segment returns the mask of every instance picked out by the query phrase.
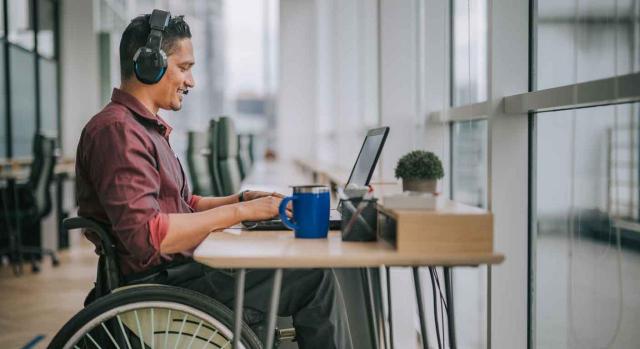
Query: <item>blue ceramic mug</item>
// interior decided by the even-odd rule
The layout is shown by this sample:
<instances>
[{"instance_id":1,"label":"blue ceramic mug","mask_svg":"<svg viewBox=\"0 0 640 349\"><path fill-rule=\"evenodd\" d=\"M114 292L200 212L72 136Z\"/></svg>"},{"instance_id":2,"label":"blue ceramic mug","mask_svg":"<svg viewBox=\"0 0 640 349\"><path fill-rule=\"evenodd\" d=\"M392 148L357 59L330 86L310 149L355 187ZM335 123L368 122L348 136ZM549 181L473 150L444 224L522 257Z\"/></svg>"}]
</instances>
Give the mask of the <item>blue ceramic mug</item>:
<instances>
[{"instance_id":1,"label":"blue ceramic mug","mask_svg":"<svg viewBox=\"0 0 640 349\"><path fill-rule=\"evenodd\" d=\"M293 195L283 199L279 207L279 215L284 224L295 232L295 238L326 238L329 230L329 220L330 204L329 187L318 185L306 185L304 186L293 186ZM285 211L290 200L292 202L293 210L293 220L289 220Z\"/></svg>"}]
</instances>

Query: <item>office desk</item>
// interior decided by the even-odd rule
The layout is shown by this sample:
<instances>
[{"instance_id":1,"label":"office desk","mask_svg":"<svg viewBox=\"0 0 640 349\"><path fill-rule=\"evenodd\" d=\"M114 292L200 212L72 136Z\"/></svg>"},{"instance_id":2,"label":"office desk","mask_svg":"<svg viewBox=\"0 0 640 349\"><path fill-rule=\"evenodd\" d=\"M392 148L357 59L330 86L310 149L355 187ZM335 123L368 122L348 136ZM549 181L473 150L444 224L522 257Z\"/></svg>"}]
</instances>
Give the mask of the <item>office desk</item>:
<instances>
[{"instance_id":1,"label":"office desk","mask_svg":"<svg viewBox=\"0 0 640 349\"><path fill-rule=\"evenodd\" d=\"M450 267L501 263L505 257L498 253L481 254L465 253L446 254L400 253L384 241L368 242L343 242L339 231L331 231L327 239L295 239L292 231L243 231L236 228L210 234L194 252L194 257L197 261L215 268L234 268L239 270L236 276L236 290L234 348L238 345L242 312L244 281L246 269L255 268L275 269L272 294L268 317L267 336L265 340L265 349L272 345L283 269L290 268L359 268L403 266L409 266L413 268L424 347L427 348L426 320L423 311L424 307L418 268L424 266L443 266L445 271L445 292L451 316L448 316L449 332L451 347L455 348L455 332L453 315L453 298L450 281ZM287 163L266 163L253 172L243 188L251 188L251 180L258 180L260 187L271 185L281 188L291 178L297 185L304 175L294 169ZM272 178L268 174L277 175Z\"/></svg>"}]
</instances>

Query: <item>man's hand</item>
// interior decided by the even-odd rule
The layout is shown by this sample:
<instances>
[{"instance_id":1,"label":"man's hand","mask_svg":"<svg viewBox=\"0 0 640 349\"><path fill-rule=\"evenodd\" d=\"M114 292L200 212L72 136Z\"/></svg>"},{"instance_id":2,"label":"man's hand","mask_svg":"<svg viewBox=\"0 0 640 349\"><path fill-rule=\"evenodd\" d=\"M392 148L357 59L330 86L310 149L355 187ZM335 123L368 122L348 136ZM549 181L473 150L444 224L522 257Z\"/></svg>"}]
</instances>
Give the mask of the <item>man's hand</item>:
<instances>
[{"instance_id":1,"label":"man's hand","mask_svg":"<svg viewBox=\"0 0 640 349\"><path fill-rule=\"evenodd\" d=\"M243 200L245 201L249 201L265 197L273 196L281 199L285 196L281 194L276 192L253 191L248 191L243 194Z\"/></svg>"},{"instance_id":2,"label":"man's hand","mask_svg":"<svg viewBox=\"0 0 640 349\"><path fill-rule=\"evenodd\" d=\"M247 220L254 221L271 219L278 216L279 212L279 206L282 200L282 197L267 195L247 201L239 203L242 217L242 220ZM286 211L288 217L293 216L289 206Z\"/></svg>"}]
</instances>

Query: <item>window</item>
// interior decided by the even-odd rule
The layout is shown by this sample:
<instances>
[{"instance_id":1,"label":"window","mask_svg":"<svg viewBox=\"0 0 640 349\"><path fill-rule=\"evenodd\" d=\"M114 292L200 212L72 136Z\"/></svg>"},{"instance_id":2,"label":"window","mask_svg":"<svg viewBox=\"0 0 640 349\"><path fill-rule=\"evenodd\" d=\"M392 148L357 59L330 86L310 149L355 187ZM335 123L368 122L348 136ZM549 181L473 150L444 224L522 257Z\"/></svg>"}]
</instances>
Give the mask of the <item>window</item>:
<instances>
[{"instance_id":1,"label":"window","mask_svg":"<svg viewBox=\"0 0 640 349\"><path fill-rule=\"evenodd\" d=\"M640 312L640 292L637 281L640 277L640 253L637 246L640 240L638 199L639 193L639 148L640 104L627 104L537 114L537 134L535 182L536 191L535 220L536 268L535 281L536 347L628 347L640 342L640 334L637 330L637 317Z\"/></svg>"},{"instance_id":2,"label":"window","mask_svg":"<svg viewBox=\"0 0 640 349\"><path fill-rule=\"evenodd\" d=\"M12 0L8 2L8 19L9 17L8 26L8 38L11 43L14 43L28 50L34 50L34 37L32 25L32 15L31 11L30 0Z\"/></svg>"},{"instance_id":3,"label":"window","mask_svg":"<svg viewBox=\"0 0 640 349\"><path fill-rule=\"evenodd\" d=\"M57 135L58 125L57 127L58 104L58 93L56 67L57 65L55 61L50 60L43 58L39 58L39 78L40 104L41 132L53 136Z\"/></svg>"},{"instance_id":4,"label":"window","mask_svg":"<svg viewBox=\"0 0 640 349\"><path fill-rule=\"evenodd\" d=\"M9 51L11 79L10 78L11 100L11 105L10 116L12 119L12 132L13 156L20 157L31 156L32 150L32 142L36 129L36 116L35 91L36 87L35 64L35 58L33 54L20 47L10 46Z\"/></svg>"},{"instance_id":5,"label":"window","mask_svg":"<svg viewBox=\"0 0 640 349\"><path fill-rule=\"evenodd\" d=\"M487 208L487 155L488 137L487 120L474 120L472 121L456 122L452 126L452 198L457 201L465 203L469 205L480 207Z\"/></svg>"},{"instance_id":6,"label":"window","mask_svg":"<svg viewBox=\"0 0 640 349\"><path fill-rule=\"evenodd\" d=\"M38 46L37 50L39 55L49 58L53 58L55 55L54 30L55 20L54 5L51 0L38 0Z\"/></svg>"},{"instance_id":7,"label":"window","mask_svg":"<svg viewBox=\"0 0 640 349\"><path fill-rule=\"evenodd\" d=\"M638 51L638 35L639 6L638 1L594 0L538 0L535 33L536 54L535 52L537 89L543 89L637 72L640 68Z\"/></svg>"},{"instance_id":8,"label":"window","mask_svg":"<svg viewBox=\"0 0 640 349\"><path fill-rule=\"evenodd\" d=\"M7 143L8 139L6 123L7 123L6 102L6 88L5 65L5 44L4 40L0 40L0 158L8 156L7 151Z\"/></svg>"},{"instance_id":9,"label":"window","mask_svg":"<svg viewBox=\"0 0 640 349\"><path fill-rule=\"evenodd\" d=\"M488 135L487 120L473 120L469 121L456 122L451 125L451 157L452 199L474 206L487 208L487 177L488 165L487 161ZM487 288L487 269L485 265L477 268L456 268L453 272L453 283L456 296L455 310L458 329L458 342L460 347L471 348L486 348Z\"/></svg>"},{"instance_id":10,"label":"window","mask_svg":"<svg viewBox=\"0 0 640 349\"><path fill-rule=\"evenodd\" d=\"M485 101L487 97L487 60L488 56L487 45L487 0L453 0L451 9L452 17L452 62L451 66L452 84L452 106L458 106Z\"/></svg>"}]
</instances>

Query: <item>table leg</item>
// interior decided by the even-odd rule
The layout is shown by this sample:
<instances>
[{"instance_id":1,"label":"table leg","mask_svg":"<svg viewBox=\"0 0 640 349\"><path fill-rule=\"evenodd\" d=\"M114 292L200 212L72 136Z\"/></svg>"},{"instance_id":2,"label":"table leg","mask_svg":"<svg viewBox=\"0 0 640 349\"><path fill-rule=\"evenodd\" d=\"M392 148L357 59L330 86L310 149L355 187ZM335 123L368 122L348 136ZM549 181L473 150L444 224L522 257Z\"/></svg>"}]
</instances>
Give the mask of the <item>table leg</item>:
<instances>
[{"instance_id":1,"label":"table leg","mask_svg":"<svg viewBox=\"0 0 640 349\"><path fill-rule=\"evenodd\" d=\"M283 269L276 269L275 271L272 290L271 298L268 313L268 317L267 330L265 342L265 349L269 349L273 347L274 336L275 332L275 325L277 318L277 313L281 288Z\"/></svg>"},{"instance_id":2,"label":"table leg","mask_svg":"<svg viewBox=\"0 0 640 349\"><path fill-rule=\"evenodd\" d=\"M392 309L391 283L390 276L390 267L386 267L386 277L387 297L388 313L389 335L389 344L391 349L393 349L394 345L393 332Z\"/></svg>"},{"instance_id":3,"label":"table leg","mask_svg":"<svg viewBox=\"0 0 640 349\"><path fill-rule=\"evenodd\" d=\"M454 303L452 286L451 273L451 267L444 267L445 289L445 294L447 307L448 331L450 344L450 348L455 349L457 348L456 341L455 329L454 308Z\"/></svg>"},{"instance_id":4,"label":"table leg","mask_svg":"<svg viewBox=\"0 0 640 349\"><path fill-rule=\"evenodd\" d=\"M374 269L370 267L368 270L370 274L370 279L373 285L374 279L377 287L371 289L374 294L375 300L375 313L376 325L382 335L382 341L384 348L388 348L387 335L387 330L383 307L384 301L382 291L382 287L381 280L382 282L380 267ZM375 271L375 274L372 274L372 271Z\"/></svg>"},{"instance_id":5,"label":"table leg","mask_svg":"<svg viewBox=\"0 0 640 349\"><path fill-rule=\"evenodd\" d=\"M22 249L22 231L20 215L16 213L16 229L14 232L15 239L14 250L12 251L15 255L15 260L13 261L14 265L14 275L21 275L23 270ZM14 197L14 212L19 212L20 205L19 203L18 186L15 179L9 179L9 185Z\"/></svg>"},{"instance_id":6,"label":"table leg","mask_svg":"<svg viewBox=\"0 0 640 349\"><path fill-rule=\"evenodd\" d=\"M422 340L422 344L424 349L428 349L428 339L427 332L426 319L424 314L424 310L423 295L421 288L421 281L419 271L419 267L413 267L413 276L416 295L417 303L420 325L420 329Z\"/></svg>"},{"instance_id":7,"label":"table leg","mask_svg":"<svg viewBox=\"0 0 640 349\"><path fill-rule=\"evenodd\" d=\"M242 325L242 319L244 295L245 283L246 269L241 269L236 272L235 289L234 323L233 348L240 348L240 344Z\"/></svg>"},{"instance_id":8,"label":"table leg","mask_svg":"<svg viewBox=\"0 0 640 349\"><path fill-rule=\"evenodd\" d=\"M380 348L379 339L376 322L377 322L374 317L375 316L374 312L375 306L374 300L372 292L372 287L369 275L369 270L366 268L362 268L361 273L363 281L363 288L366 304L367 317L370 329L370 333L371 341L373 348Z\"/></svg>"}]
</instances>

